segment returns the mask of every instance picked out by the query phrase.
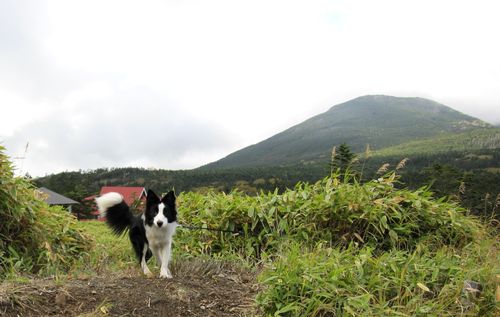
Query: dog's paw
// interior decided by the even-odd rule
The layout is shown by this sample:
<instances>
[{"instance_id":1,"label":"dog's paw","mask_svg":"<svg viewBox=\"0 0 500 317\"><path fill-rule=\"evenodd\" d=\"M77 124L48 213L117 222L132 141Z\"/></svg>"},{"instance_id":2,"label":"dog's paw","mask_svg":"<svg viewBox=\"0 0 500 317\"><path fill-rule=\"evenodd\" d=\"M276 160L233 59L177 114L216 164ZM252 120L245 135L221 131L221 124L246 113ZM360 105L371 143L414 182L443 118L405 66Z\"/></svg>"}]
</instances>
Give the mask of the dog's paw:
<instances>
[{"instance_id":1,"label":"dog's paw","mask_svg":"<svg viewBox=\"0 0 500 317\"><path fill-rule=\"evenodd\" d=\"M161 278L165 278L169 279L173 278L172 274L168 271L166 272L161 272L159 276Z\"/></svg>"},{"instance_id":2,"label":"dog's paw","mask_svg":"<svg viewBox=\"0 0 500 317\"><path fill-rule=\"evenodd\" d=\"M152 277L153 275L153 274L149 269L145 269L144 268L143 273L146 277Z\"/></svg>"}]
</instances>

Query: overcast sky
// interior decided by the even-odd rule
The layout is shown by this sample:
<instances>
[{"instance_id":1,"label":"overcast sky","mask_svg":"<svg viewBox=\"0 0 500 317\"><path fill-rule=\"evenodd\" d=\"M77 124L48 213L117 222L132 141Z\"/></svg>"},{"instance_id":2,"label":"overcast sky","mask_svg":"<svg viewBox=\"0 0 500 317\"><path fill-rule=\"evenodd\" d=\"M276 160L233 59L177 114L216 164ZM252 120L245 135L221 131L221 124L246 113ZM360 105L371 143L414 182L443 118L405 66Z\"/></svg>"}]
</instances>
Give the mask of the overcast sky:
<instances>
[{"instance_id":1,"label":"overcast sky","mask_svg":"<svg viewBox=\"0 0 500 317\"><path fill-rule=\"evenodd\" d=\"M362 95L381 94L429 98L491 123L500 123L500 1L419 0L316 1L230 0L126 1L122 0L46 1L0 0L0 141L12 158L22 156L29 141L25 160L14 159L18 173L37 176L69 170L132 166L172 169L194 168L221 158L234 151L267 138L314 115L324 112L334 105Z\"/></svg>"}]
</instances>

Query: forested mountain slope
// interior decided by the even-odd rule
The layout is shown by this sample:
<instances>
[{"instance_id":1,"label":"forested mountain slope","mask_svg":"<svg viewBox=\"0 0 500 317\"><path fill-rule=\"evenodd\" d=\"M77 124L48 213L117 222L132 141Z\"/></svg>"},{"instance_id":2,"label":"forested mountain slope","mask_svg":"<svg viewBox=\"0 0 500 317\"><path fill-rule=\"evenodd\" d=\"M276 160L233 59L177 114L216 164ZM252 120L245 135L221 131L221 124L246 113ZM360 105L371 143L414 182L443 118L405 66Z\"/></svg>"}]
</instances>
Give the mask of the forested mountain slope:
<instances>
[{"instance_id":1,"label":"forested mountain slope","mask_svg":"<svg viewBox=\"0 0 500 317\"><path fill-rule=\"evenodd\" d=\"M328 156L333 146L346 142L354 152L362 152L368 143L372 149L380 149L416 140L453 132L459 132L492 126L487 123L454 110L446 106L433 101L421 98L406 98L378 95L370 95L357 98L335 106L324 113L311 118L257 144L249 146L233 153L222 159L204 166L204 168L273 166L294 164L302 162L313 162Z\"/></svg>"}]
</instances>

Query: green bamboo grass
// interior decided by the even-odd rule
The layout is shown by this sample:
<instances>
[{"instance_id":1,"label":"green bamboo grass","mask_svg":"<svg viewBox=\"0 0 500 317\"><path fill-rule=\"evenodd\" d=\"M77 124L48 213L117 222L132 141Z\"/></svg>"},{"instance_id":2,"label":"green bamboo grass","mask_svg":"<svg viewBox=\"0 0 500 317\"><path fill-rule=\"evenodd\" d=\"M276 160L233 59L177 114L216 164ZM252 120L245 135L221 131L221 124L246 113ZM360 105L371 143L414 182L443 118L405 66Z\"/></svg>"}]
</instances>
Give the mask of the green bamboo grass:
<instances>
[{"instance_id":1,"label":"green bamboo grass","mask_svg":"<svg viewBox=\"0 0 500 317\"><path fill-rule=\"evenodd\" d=\"M369 246L361 248L352 245L345 249L331 248L319 245L310 251L297 244L293 244L287 251L283 251L278 259L268 266L259 278L264 290L257 296L257 302L266 316L492 316L496 313L494 294L495 285L493 277L498 270L498 254L498 243L494 238L477 243L472 243L459 250L448 247L442 247L436 250L429 249L425 244L418 245L413 251L392 249L380 254ZM478 298L471 299L464 291L464 281L473 280L481 283L483 289Z\"/></svg>"},{"instance_id":2,"label":"green bamboo grass","mask_svg":"<svg viewBox=\"0 0 500 317\"><path fill-rule=\"evenodd\" d=\"M211 192L206 194L188 193L180 197L180 219L190 225L241 231L243 235L235 236L230 234L204 231L192 231L180 234L188 240L186 251L202 254L238 253L242 258L260 261L263 254L270 254L277 250L283 238L295 240L310 246L318 242L326 242L330 245L343 246L353 242L363 245L373 245L376 252L381 252L394 248L400 250L412 250L421 241L433 242L438 247L442 245L461 247L482 236L486 227L476 218L466 215L466 211L455 203L442 199L435 199L427 188L421 188L415 191L394 188L394 183L398 179L394 171L382 177L364 184L350 181L346 178L342 182L339 177L326 178L314 184L299 184L293 189L288 190L281 194L276 192L264 193L254 197L235 191L228 194Z\"/></svg>"},{"instance_id":3,"label":"green bamboo grass","mask_svg":"<svg viewBox=\"0 0 500 317\"><path fill-rule=\"evenodd\" d=\"M397 171L391 171L375 180L361 184L348 175L333 175L313 184L302 183L284 192L262 192L255 196L249 196L237 191L229 193L182 193L178 200L179 220L186 225L242 231L238 234L198 230L193 232L179 227L174 243L174 262L187 257L210 257L237 260L259 269L261 290L255 301L265 316L492 316L498 312L493 292L495 274L500 273L497 232L469 214L455 202L442 198L435 198L426 186L417 190L398 189L394 186L398 179ZM13 176L11 165L0 146L0 277L24 273L52 274L68 272L104 272L133 266L135 262L127 237L114 237L103 223L79 223L64 210L47 206L37 195L32 185L24 179ZM463 289L464 281L478 281L484 287L478 298L469 298Z\"/></svg>"},{"instance_id":4,"label":"green bamboo grass","mask_svg":"<svg viewBox=\"0 0 500 317\"><path fill-rule=\"evenodd\" d=\"M4 154L5 148L0 145L0 279L9 276L14 276L18 274L31 274L35 273L49 275L67 271L73 266L75 262L82 258L91 245L91 239L81 231L76 229L76 220L71 214L59 207L49 207L44 201L33 185L26 179L14 176L13 169L8 157Z\"/></svg>"}]
</instances>

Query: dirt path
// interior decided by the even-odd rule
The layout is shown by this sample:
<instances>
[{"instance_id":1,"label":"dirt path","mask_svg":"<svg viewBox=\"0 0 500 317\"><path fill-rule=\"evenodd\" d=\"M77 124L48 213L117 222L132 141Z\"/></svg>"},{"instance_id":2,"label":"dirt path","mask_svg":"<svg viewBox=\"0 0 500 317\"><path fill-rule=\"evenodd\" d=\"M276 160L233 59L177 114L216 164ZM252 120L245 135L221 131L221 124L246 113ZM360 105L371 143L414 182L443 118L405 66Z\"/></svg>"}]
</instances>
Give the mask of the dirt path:
<instances>
[{"instance_id":1,"label":"dirt path","mask_svg":"<svg viewBox=\"0 0 500 317\"><path fill-rule=\"evenodd\" d=\"M85 278L71 279L64 282L56 282L52 280L33 280L28 283L0 283L0 316L149 316L250 316L254 314L253 302L257 289L254 275L239 269L234 269L227 265L197 261L173 265L172 270L175 278L168 280L155 277L149 278L139 275L137 270Z\"/></svg>"}]
</instances>

